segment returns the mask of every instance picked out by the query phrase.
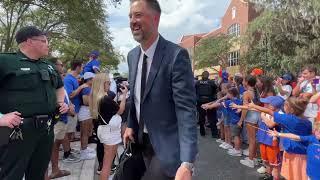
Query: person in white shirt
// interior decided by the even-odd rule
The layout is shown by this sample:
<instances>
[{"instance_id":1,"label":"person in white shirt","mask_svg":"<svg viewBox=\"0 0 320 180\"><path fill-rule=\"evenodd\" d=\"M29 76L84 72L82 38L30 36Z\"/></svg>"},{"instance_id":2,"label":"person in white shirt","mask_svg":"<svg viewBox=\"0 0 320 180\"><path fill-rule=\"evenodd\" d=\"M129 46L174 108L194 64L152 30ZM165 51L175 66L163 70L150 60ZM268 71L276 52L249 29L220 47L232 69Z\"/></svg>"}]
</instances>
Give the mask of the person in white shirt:
<instances>
[{"instance_id":1,"label":"person in white shirt","mask_svg":"<svg viewBox=\"0 0 320 180\"><path fill-rule=\"evenodd\" d=\"M298 84L297 85L293 90L292 94L294 95L292 96L299 96L305 98L309 98L314 94L317 92L320 92L320 85L319 83L315 83L317 79L316 74L317 74L317 70L315 66L309 65L305 67L304 67L301 74L301 78L298 80ZM317 104L309 103L305 111L304 116L306 117L313 123L317 115L318 106Z\"/></svg>"},{"instance_id":2,"label":"person in white shirt","mask_svg":"<svg viewBox=\"0 0 320 180\"><path fill-rule=\"evenodd\" d=\"M277 79L275 87L276 93L277 91L277 96L279 96L283 98L285 101L289 96L290 98L290 96L292 92L292 88L290 84L290 83L292 80L292 76L289 74L287 73L282 76L282 77Z\"/></svg>"}]
</instances>

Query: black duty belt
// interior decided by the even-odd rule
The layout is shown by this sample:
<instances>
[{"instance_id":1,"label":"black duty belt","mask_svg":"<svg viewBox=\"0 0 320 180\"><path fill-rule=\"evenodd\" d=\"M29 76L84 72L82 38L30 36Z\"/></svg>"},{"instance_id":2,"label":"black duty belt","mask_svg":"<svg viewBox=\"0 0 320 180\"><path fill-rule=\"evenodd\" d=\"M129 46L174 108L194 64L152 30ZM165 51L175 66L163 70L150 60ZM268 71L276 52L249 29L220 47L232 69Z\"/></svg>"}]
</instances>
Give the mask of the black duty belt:
<instances>
[{"instance_id":1,"label":"black duty belt","mask_svg":"<svg viewBox=\"0 0 320 180\"><path fill-rule=\"evenodd\" d=\"M47 128L48 126L48 121L52 121L52 116L50 115L34 115L36 116L28 117L24 117L23 119L23 123L20 125L23 127L41 128Z\"/></svg>"}]
</instances>

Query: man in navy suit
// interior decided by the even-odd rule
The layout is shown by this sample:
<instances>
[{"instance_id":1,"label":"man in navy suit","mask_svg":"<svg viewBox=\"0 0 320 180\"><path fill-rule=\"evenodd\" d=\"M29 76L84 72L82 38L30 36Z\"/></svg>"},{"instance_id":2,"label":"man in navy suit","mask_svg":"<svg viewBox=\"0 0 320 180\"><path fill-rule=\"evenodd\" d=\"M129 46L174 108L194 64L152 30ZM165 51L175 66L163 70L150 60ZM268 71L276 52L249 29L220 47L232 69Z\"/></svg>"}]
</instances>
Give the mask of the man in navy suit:
<instances>
[{"instance_id":1,"label":"man in navy suit","mask_svg":"<svg viewBox=\"0 0 320 180\"><path fill-rule=\"evenodd\" d=\"M159 34L158 29L160 19L161 9L157 0L131 0L130 9L130 26L134 39L141 44L128 53L129 76L131 95L131 107L129 111L128 126L124 135L124 142L126 143L130 140L142 145L145 164L147 169L142 180L165 180L170 179L183 180L187 180L191 179L193 169L193 165L198 151L197 146L196 96L192 71L188 52L184 49L173 43L166 40Z\"/></svg>"}]
</instances>

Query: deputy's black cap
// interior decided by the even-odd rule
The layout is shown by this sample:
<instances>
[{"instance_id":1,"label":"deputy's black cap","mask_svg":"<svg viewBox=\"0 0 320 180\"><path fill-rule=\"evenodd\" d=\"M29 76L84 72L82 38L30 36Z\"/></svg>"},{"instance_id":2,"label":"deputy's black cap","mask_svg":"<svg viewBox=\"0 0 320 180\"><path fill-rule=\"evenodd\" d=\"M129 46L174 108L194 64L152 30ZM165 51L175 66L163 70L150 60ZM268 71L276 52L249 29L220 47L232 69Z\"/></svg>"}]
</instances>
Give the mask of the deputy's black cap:
<instances>
[{"instance_id":1,"label":"deputy's black cap","mask_svg":"<svg viewBox=\"0 0 320 180\"><path fill-rule=\"evenodd\" d=\"M36 36L47 35L45 34L47 33L43 32L36 27L34 26L28 26L21 28L16 34L15 39L16 37L16 42L19 44L25 41L29 38Z\"/></svg>"}]
</instances>

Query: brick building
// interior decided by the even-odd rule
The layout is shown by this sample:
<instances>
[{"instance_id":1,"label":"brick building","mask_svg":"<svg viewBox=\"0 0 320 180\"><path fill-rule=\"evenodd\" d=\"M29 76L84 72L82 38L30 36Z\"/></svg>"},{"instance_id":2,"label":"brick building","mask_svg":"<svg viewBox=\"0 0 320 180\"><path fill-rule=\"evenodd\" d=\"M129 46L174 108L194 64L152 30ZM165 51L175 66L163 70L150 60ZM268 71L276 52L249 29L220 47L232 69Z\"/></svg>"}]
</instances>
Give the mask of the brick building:
<instances>
[{"instance_id":1,"label":"brick building","mask_svg":"<svg viewBox=\"0 0 320 180\"><path fill-rule=\"evenodd\" d=\"M220 68L219 66L215 67L200 69L195 69L194 54L195 48L199 42L203 39L216 36L220 34L225 34L233 36L237 38L245 34L247 28L249 23L256 18L259 14L254 7L254 5L246 0L231 0L230 4L221 20L220 27L212 30L211 32L191 35L187 35L182 37L179 44L183 47L187 49L189 53L192 60L192 66L195 76L199 76L204 70L208 70L212 74L216 74ZM239 42L234 44L230 51L228 59L228 65L227 70L230 74L234 74L234 73L239 71L239 64L240 56L245 49L241 46Z\"/></svg>"}]
</instances>

